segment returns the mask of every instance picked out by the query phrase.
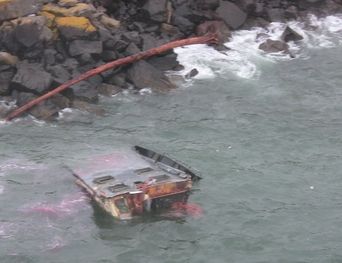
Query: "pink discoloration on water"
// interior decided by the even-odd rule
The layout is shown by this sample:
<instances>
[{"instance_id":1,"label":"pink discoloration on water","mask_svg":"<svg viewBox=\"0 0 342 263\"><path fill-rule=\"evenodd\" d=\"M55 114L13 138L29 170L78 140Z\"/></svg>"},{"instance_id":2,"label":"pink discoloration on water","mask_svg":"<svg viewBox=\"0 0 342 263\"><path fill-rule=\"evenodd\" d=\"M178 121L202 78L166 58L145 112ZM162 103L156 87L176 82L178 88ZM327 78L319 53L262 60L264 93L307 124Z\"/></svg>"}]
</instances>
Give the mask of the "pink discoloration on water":
<instances>
[{"instance_id":1,"label":"pink discoloration on water","mask_svg":"<svg viewBox=\"0 0 342 263\"><path fill-rule=\"evenodd\" d=\"M194 203L189 203L177 202L172 205L172 206L169 213L168 214L173 217L179 217L190 216L194 218L200 218L203 214L203 209L198 205Z\"/></svg>"},{"instance_id":2,"label":"pink discoloration on water","mask_svg":"<svg viewBox=\"0 0 342 263\"><path fill-rule=\"evenodd\" d=\"M21 209L21 211L26 213L33 214L42 214L51 218L67 216L72 214L78 211L81 207L85 205L87 200L89 199L85 194L81 193L77 194L68 196L65 198L59 203L55 204L39 203L31 205L27 207Z\"/></svg>"}]
</instances>

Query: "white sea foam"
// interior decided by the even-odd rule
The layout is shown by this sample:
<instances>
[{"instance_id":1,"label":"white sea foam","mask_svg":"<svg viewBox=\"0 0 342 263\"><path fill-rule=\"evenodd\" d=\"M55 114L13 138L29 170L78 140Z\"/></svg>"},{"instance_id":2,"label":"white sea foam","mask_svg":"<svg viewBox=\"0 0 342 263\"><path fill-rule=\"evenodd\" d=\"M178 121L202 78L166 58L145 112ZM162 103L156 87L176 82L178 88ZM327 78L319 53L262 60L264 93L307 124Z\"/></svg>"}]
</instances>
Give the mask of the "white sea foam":
<instances>
[{"instance_id":1,"label":"white sea foam","mask_svg":"<svg viewBox=\"0 0 342 263\"><path fill-rule=\"evenodd\" d=\"M193 78L198 79L215 78L218 74L222 77L232 74L242 78L249 79L258 78L260 71L258 65L265 62L270 63L292 59L289 54L281 52L267 54L257 47L267 39L279 40L287 25L304 37L299 43L289 42L289 49L291 54L300 59L308 58L309 49L326 48L331 48L342 44L342 15L328 16L324 18L318 18L314 15L310 15L302 21L291 21L287 23L271 23L268 28L262 28L256 27L249 30L241 30L233 32L231 40L224 45L231 50L219 52L205 45L196 45L179 48L175 50L178 55L178 61L186 68L179 73L184 75L195 67L200 73Z\"/></svg>"}]
</instances>

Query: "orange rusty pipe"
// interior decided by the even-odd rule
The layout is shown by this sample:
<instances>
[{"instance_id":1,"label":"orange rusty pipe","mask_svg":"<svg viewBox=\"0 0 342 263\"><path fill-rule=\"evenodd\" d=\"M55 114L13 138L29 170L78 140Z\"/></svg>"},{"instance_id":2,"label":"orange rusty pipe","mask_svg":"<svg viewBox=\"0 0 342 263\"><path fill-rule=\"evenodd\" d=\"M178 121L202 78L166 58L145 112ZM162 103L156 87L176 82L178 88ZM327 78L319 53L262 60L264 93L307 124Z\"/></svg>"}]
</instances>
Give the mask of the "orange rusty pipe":
<instances>
[{"instance_id":1,"label":"orange rusty pipe","mask_svg":"<svg viewBox=\"0 0 342 263\"><path fill-rule=\"evenodd\" d=\"M208 34L208 35L173 41L160 46L155 48L150 49L146 51L139 52L139 53L110 62L88 71L71 80L70 80L51 91L37 98L32 100L8 114L5 119L5 121L9 121L14 118L15 118L31 108L36 105L68 88L73 85L79 82L87 79L93 76L101 73L107 70L132 63L149 57L163 53L171 49L187 45L200 44L204 44L217 43L217 38L216 34Z\"/></svg>"}]
</instances>

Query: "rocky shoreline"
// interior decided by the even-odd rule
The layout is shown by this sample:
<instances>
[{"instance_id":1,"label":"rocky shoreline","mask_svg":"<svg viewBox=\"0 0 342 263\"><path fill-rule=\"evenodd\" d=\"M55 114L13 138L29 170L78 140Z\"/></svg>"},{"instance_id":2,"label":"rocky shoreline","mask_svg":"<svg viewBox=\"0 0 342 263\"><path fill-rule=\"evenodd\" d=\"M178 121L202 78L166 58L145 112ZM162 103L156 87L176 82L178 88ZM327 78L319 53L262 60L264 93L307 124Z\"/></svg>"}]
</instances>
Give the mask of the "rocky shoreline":
<instances>
[{"instance_id":1,"label":"rocky shoreline","mask_svg":"<svg viewBox=\"0 0 342 263\"><path fill-rule=\"evenodd\" d=\"M231 30L246 29L256 26L265 27L271 22L282 22L305 19L308 13L323 16L342 12L342 0L301 0L297 1L275 0L268 1L258 0L237 0L233 1L215 0L132 0L128 1L112 0L0 0L0 101L8 102L13 101L19 106L92 68L113 60L155 47L173 40L184 38L197 34L202 35L211 30L219 32L222 41L228 40ZM168 70L178 70L183 67L176 61L176 54L171 52L125 67L108 71L78 84L32 109L29 113L39 119L54 119L62 109L70 107L99 114L104 112L97 104L99 95L112 96L126 89L139 90L147 87L156 92L165 92L177 87L164 73ZM302 40L301 35L287 27L279 40L268 39L258 47L266 52L289 52L287 42ZM0 107L0 116L4 117L12 108L9 103L2 103ZM197 73L195 68L186 76L190 78Z\"/></svg>"}]
</instances>

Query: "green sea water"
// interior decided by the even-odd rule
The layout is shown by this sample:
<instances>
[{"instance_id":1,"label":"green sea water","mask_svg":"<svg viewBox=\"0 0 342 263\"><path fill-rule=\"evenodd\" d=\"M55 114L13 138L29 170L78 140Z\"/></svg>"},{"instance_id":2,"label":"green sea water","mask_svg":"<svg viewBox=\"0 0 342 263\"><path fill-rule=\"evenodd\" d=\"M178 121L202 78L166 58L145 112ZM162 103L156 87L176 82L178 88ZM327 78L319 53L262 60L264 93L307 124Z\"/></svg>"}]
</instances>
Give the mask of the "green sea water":
<instances>
[{"instance_id":1,"label":"green sea water","mask_svg":"<svg viewBox=\"0 0 342 263\"><path fill-rule=\"evenodd\" d=\"M0 263L17 262L81 262L85 263L136 262L213 262L273 262L342 262L342 159L342 104L341 47L311 50L308 58L274 62L260 61L256 64L261 74L256 78L244 79L230 73L218 74L213 78L195 80L187 87L180 88L167 94L125 94L100 100L107 113L104 117L77 112L66 113L57 123L41 123L28 118L0 126ZM188 200L204 210L201 216L165 217L153 215L128 222L117 222L105 214L89 200L80 198L82 192L74 183L74 179L65 166L74 164L88 156L95 156L130 147L137 143L171 155L200 171L203 177Z\"/></svg>"}]
</instances>

